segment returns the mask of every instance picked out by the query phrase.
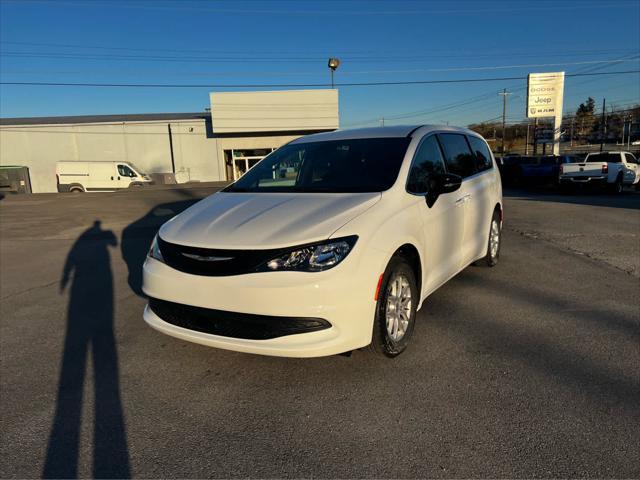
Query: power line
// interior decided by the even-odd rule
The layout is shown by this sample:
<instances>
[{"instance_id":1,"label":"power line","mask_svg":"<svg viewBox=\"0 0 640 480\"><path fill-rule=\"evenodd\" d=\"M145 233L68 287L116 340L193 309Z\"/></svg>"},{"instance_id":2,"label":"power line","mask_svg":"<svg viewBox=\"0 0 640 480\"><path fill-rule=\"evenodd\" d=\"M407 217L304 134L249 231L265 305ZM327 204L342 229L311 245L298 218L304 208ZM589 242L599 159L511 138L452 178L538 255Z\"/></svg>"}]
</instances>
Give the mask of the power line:
<instances>
[{"instance_id":1,"label":"power line","mask_svg":"<svg viewBox=\"0 0 640 480\"><path fill-rule=\"evenodd\" d=\"M365 8L357 10L323 9L319 10L313 9L307 10L290 8L286 9L222 8L217 6L211 7L203 6L199 3L193 4L182 2L175 4L163 4L159 2L144 2L140 3L130 2L119 2L115 3L94 1L88 2L55 1L56 8L60 6L99 8L110 8L143 9L160 11L165 10L205 12L224 14L240 14L244 15L251 14L283 16L287 15L294 16L318 15L379 16L398 15L402 16L413 15L433 15L444 14L471 15L493 13L518 12L538 12L542 9L540 5L530 6L503 6L496 8L471 9L466 7L454 9L418 9L380 10ZM583 2L579 9L608 9L616 7L636 7L637 2L619 2L595 3L587 4ZM575 10L575 5L547 5L555 11L562 10ZM20 3L30 3L52 5L52 3L44 0L20 0ZM5 0L7 4L17 0Z\"/></svg>"},{"instance_id":2,"label":"power line","mask_svg":"<svg viewBox=\"0 0 640 480\"><path fill-rule=\"evenodd\" d=\"M0 57L11 58L36 58L99 61L103 60L114 61L156 62L171 63L230 63L234 64L251 62L256 63L310 63L317 64L321 63L326 59L319 57L299 57L244 56L234 55L230 57L181 55L171 56L164 55L114 54L59 52L6 51L0 51ZM354 73L396 73L461 71L506 69L589 64L614 63L622 60L589 60L574 62L565 62L522 64L473 67L460 66L441 68L368 71L351 72ZM410 63L426 61L426 57L404 57L395 56L391 57L377 56L375 57L348 57L343 59L351 63L378 63L383 60L387 63ZM446 55L446 59L453 58Z\"/></svg>"},{"instance_id":3,"label":"power line","mask_svg":"<svg viewBox=\"0 0 640 480\"><path fill-rule=\"evenodd\" d=\"M327 87L330 85L323 83L298 83L266 84L164 84L100 83L46 82L11 82L1 81L0 85L27 86L62 86L85 87L132 88L298 88L302 87L313 88ZM368 82L358 82L336 83L335 87L385 86L418 85L433 84L474 83L517 80L527 80L526 76L515 76L509 77L475 78L404 81ZM640 73L640 70L628 70L626 71L602 72L568 74L564 77L579 77L609 75L623 75Z\"/></svg>"},{"instance_id":4,"label":"power line","mask_svg":"<svg viewBox=\"0 0 640 480\"><path fill-rule=\"evenodd\" d=\"M261 55L266 54L303 54L306 58L312 52L322 56L321 60L330 53L337 53L346 59L361 59L368 58L374 60L387 59L387 55L394 58L403 59L461 58L495 57L542 57L546 58L563 56L570 57L601 54L620 53L620 49L563 49L562 52L540 51L533 53L526 51L500 49L491 51L484 49L480 52L472 52L465 49L466 53L462 53L458 50L446 50L430 48L429 52L442 52L438 54L398 55L396 51L375 49L371 50L347 51L340 49L324 48L320 50L312 51L308 49L296 51L270 50L234 50L226 49L222 50L208 49L129 47L124 47L109 45L26 42L6 41L0 40L0 44L23 46L49 47L69 49L111 50L115 51L144 52L178 53L182 55L189 53L210 54L234 56L241 54ZM345 57L345 55L358 55L355 57ZM55 52L37 52L41 53L57 53ZM72 54L75 52L66 52Z\"/></svg>"},{"instance_id":5,"label":"power line","mask_svg":"<svg viewBox=\"0 0 640 480\"><path fill-rule=\"evenodd\" d=\"M618 59L612 60L595 60L576 62L548 63L534 64L521 64L475 67L422 68L418 69L386 70L347 71L341 73L341 75L360 75L402 73L439 72L451 72L516 69L538 67L563 66L602 64L615 64L629 62L639 62L640 58L630 58L622 60ZM190 73L178 72L173 74L185 76L209 76L252 75L277 76L283 77L290 76L317 76L319 72L315 71L300 72L300 71L291 72L275 71L262 72L256 71L238 71L234 72L226 71L213 71L205 73L204 72ZM33 71L19 72L3 71L1 75L46 74L67 74L98 73L96 72L78 71L44 72ZM140 70L133 72L136 76L140 76ZM109 72L114 71L110 68Z\"/></svg>"}]
</instances>

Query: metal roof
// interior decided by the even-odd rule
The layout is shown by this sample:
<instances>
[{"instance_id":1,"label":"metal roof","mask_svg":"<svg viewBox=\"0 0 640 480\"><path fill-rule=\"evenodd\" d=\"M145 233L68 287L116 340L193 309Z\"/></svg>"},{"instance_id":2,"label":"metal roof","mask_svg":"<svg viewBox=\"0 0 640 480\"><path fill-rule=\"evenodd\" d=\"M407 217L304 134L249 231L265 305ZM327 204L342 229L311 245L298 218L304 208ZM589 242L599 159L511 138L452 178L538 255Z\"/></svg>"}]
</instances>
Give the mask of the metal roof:
<instances>
[{"instance_id":1,"label":"metal roof","mask_svg":"<svg viewBox=\"0 0 640 480\"><path fill-rule=\"evenodd\" d=\"M210 118L209 112L192 112L190 113L160 113L138 114L87 115L77 116L28 117L16 118L0 118L0 125L41 125L64 124L103 123L146 121L191 120L205 120Z\"/></svg>"}]
</instances>

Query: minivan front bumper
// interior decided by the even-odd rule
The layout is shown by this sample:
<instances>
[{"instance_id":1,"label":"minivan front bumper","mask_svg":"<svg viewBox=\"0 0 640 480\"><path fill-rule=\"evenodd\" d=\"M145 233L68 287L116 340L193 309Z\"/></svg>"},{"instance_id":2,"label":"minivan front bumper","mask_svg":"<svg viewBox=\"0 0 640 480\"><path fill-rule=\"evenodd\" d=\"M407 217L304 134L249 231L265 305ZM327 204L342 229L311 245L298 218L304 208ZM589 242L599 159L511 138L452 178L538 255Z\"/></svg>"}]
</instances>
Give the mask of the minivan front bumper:
<instances>
[{"instance_id":1,"label":"minivan front bumper","mask_svg":"<svg viewBox=\"0 0 640 480\"><path fill-rule=\"evenodd\" d=\"M362 261L356 248L340 265L322 272L264 272L220 277L196 275L178 271L153 258L147 258L144 265L143 290L151 299L144 312L144 319L152 327L166 334L188 341L208 346L249 353L291 357L314 357L338 354L365 346L370 343L376 303L374 297L378 279L387 261L383 252L367 251L367 262ZM284 328L286 334L264 334L265 322L273 320L275 330ZM324 328L301 328L300 333L295 331L296 326L320 325ZM246 323L250 320L259 322L254 333Z\"/></svg>"}]
</instances>

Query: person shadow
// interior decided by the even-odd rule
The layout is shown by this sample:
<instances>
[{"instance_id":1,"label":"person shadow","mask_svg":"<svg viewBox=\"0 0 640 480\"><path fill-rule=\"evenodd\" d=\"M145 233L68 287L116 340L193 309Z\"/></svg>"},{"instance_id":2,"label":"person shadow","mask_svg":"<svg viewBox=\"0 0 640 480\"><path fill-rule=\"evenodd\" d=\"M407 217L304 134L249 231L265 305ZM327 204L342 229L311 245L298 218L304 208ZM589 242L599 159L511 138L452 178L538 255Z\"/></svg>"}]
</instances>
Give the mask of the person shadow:
<instances>
[{"instance_id":1,"label":"person shadow","mask_svg":"<svg viewBox=\"0 0 640 480\"><path fill-rule=\"evenodd\" d=\"M93 225L81 234L72 247L66 259L60 283L61 295L70 283L70 293L65 341L58 387L56 407L42 474L44 478L77 478L78 470L83 394L89 350L92 356L94 392L93 465L92 476L96 478L125 478L131 475L127 438L119 385L118 359L114 333L114 293L109 248L117 246L117 239L112 231L102 229L101 222L97 219Z\"/></svg>"}]
</instances>

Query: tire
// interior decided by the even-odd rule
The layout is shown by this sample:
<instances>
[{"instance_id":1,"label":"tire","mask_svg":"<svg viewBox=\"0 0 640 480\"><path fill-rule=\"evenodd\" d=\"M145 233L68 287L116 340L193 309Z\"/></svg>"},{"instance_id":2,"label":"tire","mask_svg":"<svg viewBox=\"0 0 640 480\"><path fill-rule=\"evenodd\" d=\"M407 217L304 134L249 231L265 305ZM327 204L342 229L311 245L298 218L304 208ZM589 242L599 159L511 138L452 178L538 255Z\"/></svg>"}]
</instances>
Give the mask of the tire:
<instances>
[{"instance_id":1,"label":"tire","mask_svg":"<svg viewBox=\"0 0 640 480\"><path fill-rule=\"evenodd\" d=\"M498 264L502 241L501 240L501 230L500 214L498 211L494 211L489 228L489 235L486 255L475 264L483 266L493 267ZM494 245L496 241L498 245Z\"/></svg>"},{"instance_id":2,"label":"tire","mask_svg":"<svg viewBox=\"0 0 640 480\"><path fill-rule=\"evenodd\" d=\"M388 357L395 357L401 353L407 348L414 329L417 305L419 301L419 294L413 269L404 257L396 254L390 261L383 275L378 297L372 335L372 342L369 347L370 351L383 354ZM403 299L393 300L398 290L404 292ZM398 316L394 312L399 310L401 306L404 313Z\"/></svg>"},{"instance_id":3,"label":"tire","mask_svg":"<svg viewBox=\"0 0 640 480\"><path fill-rule=\"evenodd\" d=\"M623 193L624 188L623 181L622 177L618 177L615 182L612 186L611 188L613 193L617 195L619 195Z\"/></svg>"},{"instance_id":4,"label":"tire","mask_svg":"<svg viewBox=\"0 0 640 480\"><path fill-rule=\"evenodd\" d=\"M80 193L84 193L84 190L80 187L74 186L69 189L70 192L75 194Z\"/></svg>"}]
</instances>

